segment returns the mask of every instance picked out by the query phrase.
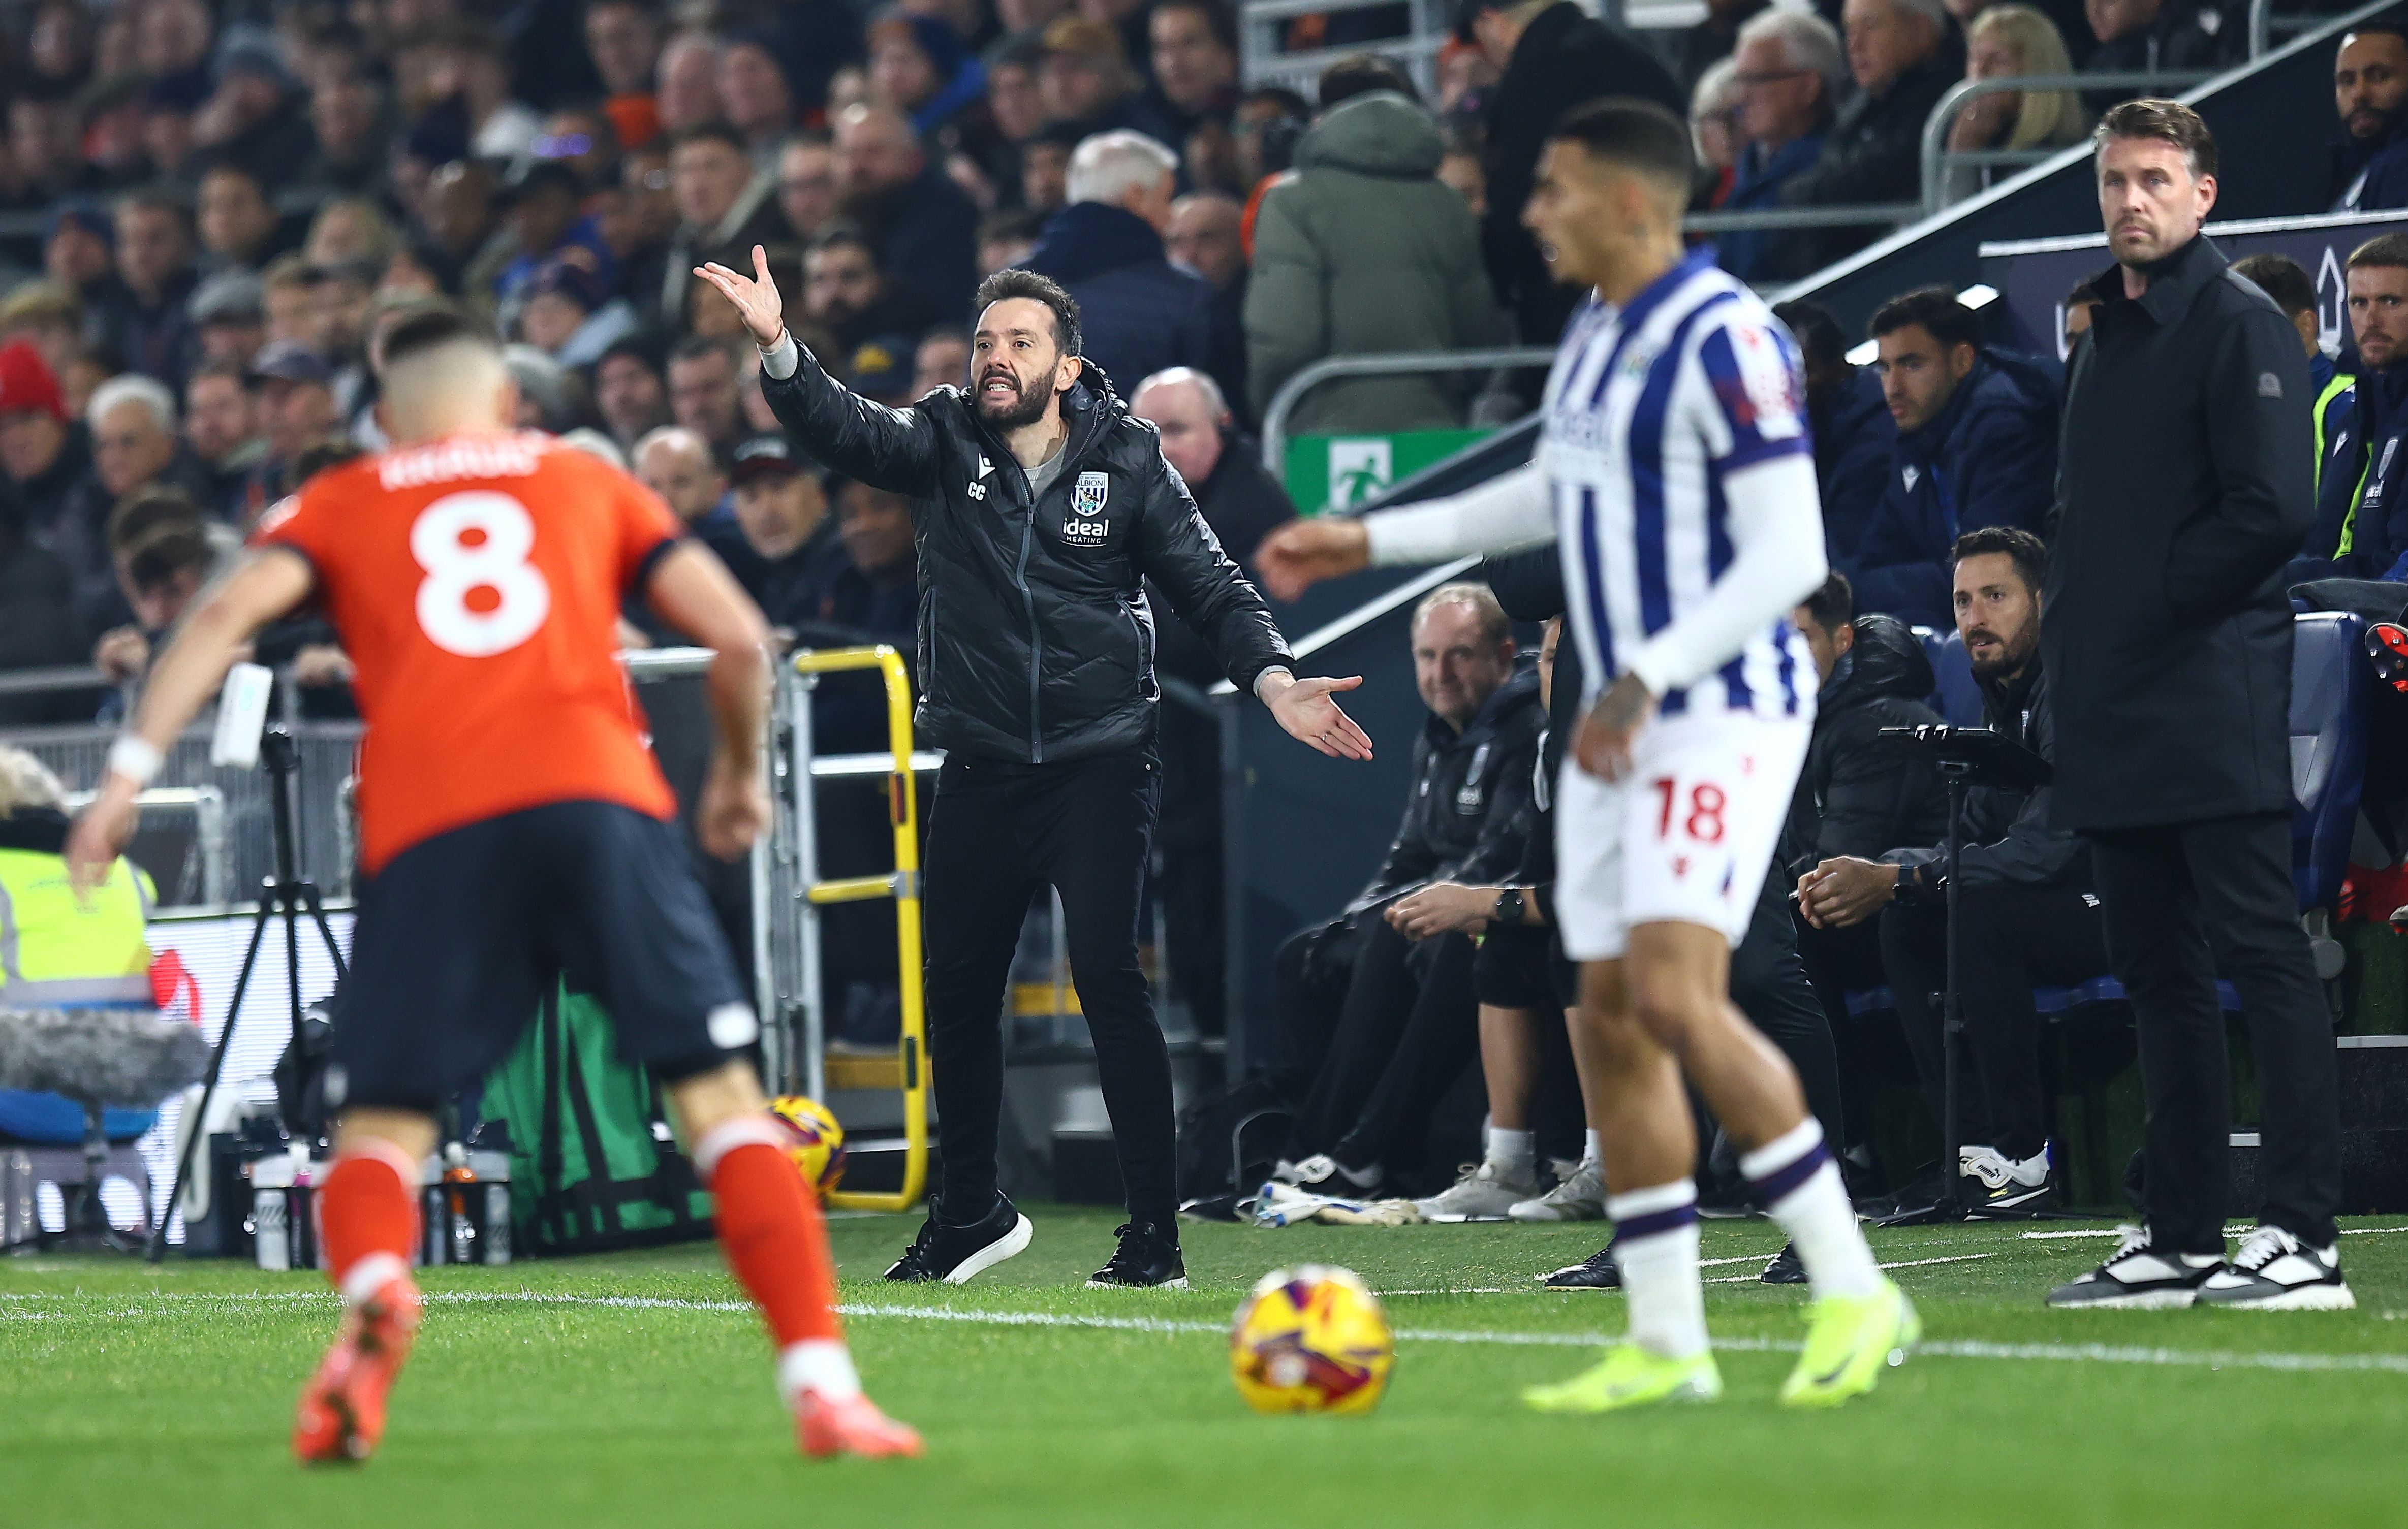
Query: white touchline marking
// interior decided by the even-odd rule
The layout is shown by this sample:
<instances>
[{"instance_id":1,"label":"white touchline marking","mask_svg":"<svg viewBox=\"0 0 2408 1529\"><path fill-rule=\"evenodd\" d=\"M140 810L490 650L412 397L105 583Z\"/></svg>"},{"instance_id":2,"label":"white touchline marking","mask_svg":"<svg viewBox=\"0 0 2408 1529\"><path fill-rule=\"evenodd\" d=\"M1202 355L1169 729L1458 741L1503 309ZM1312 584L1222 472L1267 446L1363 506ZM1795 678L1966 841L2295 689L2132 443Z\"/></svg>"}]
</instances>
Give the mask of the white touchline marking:
<instances>
[{"instance_id":1,"label":"white touchline marking","mask_svg":"<svg viewBox=\"0 0 2408 1529\"><path fill-rule=\"evenodd\" d=\"M1984 1252L1885 1263L1880 1265L1880 1268L1890 1269L1924 1266L1985 1259L1996 1256L1992 1253ZM1761 1276L1742 1275L1704 1279L1703 1283L1737 1283L1756 1281Z\"/></svg>"},{"instance_id":2,"label":"white touchline marking","mask_svg":"<svg viewBox=\"0 0 2408 1529\"><path fill-rule=\"evenodd\" d=\"M1942 1339L1918 1344L1917 1355L1941 1358L2309 1372L2372 1372L2408 1375L2408 1353L2311 1353L2182 1350L2148 1346ZM1182 1335L1226 1335L1226 1322L1044 1312L1020 1312L875 1303L844 1303L837 1310L847 1317ZM751 1315L750 1303L670 1297L587 1295L524 1292L435 1292L425 1297L432 1304L533 1304ZM1612 1341L1607 1334L1406 1329L1396 1331L1398 1341L1517 1346L1596 1348ZM139 1302L248 1304L294 1303L334 1305L333 1292L161 1293L140 1295ZM1797 1339L1726 1336L1715 1340L1714 1348L1730 1352L1797 1352L1804 1346ZM82 1308L74 1316L136 1316L152 1314L151 1307L139 1305ZM80 1299L76 1293L0 1293L0 1301L65 1303ZM0 1312L7 1320L44 1320L71 1313L20 1310Z\"/></svg>"},{"instance_id":3,"label":"white touchline marking","mask_svg":"<svg viewBox=\"0 0 2408 1529\"><path fill-rule=\"evenodd\" d=\"M2024 1240L2038 1240L2083 1238L2109 1238L2121 1236L2123 1233L2116 1230L2085 1230L2028 1231L2017 1235ZM2341 1228L2341 1236L2389 1235L2408 1233L2408 1225L2360 1228ZM2254 1226L2227 1228L2227 1236L2245 1236L2255 1230Z\"/></svg>"}]
</instances>

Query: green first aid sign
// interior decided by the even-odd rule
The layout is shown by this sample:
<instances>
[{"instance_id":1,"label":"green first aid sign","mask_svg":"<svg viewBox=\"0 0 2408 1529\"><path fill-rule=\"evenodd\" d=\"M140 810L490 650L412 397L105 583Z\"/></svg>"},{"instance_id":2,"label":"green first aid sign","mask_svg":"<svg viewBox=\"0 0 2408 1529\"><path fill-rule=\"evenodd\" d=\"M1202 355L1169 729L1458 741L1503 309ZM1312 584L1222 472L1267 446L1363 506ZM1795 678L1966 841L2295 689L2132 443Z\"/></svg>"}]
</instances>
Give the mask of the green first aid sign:
<instances>
[{"instance_id":1,"label":"green first aid sign","mask_svg":"<svg viewBox=\"0 0 2408 1529\"><path fill-rule=\"evenodd\" d=\"M1286 442L1284 485L1300 513L1307 515L1358 506L1399 481L1494 434L1487 428L1420 431L1371 436L1298 436Z\"/></svg>"}]
</instances>

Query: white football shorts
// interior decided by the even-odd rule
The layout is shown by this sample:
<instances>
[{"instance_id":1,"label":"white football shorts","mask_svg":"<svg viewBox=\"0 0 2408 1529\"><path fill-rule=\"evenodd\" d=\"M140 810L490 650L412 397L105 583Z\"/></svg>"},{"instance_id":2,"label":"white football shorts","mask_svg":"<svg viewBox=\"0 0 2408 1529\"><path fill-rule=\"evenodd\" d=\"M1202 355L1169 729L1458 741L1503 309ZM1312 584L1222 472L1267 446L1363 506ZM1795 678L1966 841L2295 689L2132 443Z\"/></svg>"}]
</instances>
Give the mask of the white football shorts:
<instances>
[{"instance_id":1,"label":"white football shorts","mask_svg":"<svg viewBox=\"0 0 2408 1529\"><path fill-rule=\"evenodd\" d=\"M1568 749L1563 762L1555 808L1558 879L1555 901L1566 953L1578 962L1615 959L1625 955L1628 929L1646 922L1677 922L1718 928L1735 947L1745 933L1781 836L1811 734L1811 720L1721 714L1653 719L1633 741L1633 769L1619 781L1608 782L1583 770Z\"/></svg>"}]
</instances>

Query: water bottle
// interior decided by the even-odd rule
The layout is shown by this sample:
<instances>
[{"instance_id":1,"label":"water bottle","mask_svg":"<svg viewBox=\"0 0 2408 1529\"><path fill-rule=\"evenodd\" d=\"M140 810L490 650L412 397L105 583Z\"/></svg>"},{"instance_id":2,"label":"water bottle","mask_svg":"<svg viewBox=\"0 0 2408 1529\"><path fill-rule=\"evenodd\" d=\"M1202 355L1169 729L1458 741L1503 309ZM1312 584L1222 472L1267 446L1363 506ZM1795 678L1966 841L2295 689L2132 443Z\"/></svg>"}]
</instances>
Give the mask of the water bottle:
<instances>
[{"instance_id":1,"label":"water bottle","mask_svg":"<svg viewBox=\"0 0 2408 1529\"><path fill-rule=\"evenodd\" d=\"M470 1199L474 1193L475 1176L464 1145L454 1142L444 1149L446 1166L442 1176L451 1242L449 1261L461 1265L480 1262L477 1250L478 1230L470 1210Z\"/></svg>"},{"instance_id":2,"label":"water bottle","mask_svg":"<svg viewBox=\"0 0 2408 1529\"><path fill-rule=\"evenodd\" d=\"M254 1192L253 1217L257 1266L264 1270L286 1271L292 1268L287 1193L283 1188L261 1188Z\"/></svg>"},{"instance_id":3,"label":"water bottle","mask_svg":"<svg viewBox=\"0 0 2408 1529\"><path fill-rule=\"evenodd\" d=\"M484 1216L485 1246L484 1252L486 1263L505 1265L511 1261L511 1231L509 1188L506 1182L489 1182L485 1185Z\"/></svg>"}]
</instances>

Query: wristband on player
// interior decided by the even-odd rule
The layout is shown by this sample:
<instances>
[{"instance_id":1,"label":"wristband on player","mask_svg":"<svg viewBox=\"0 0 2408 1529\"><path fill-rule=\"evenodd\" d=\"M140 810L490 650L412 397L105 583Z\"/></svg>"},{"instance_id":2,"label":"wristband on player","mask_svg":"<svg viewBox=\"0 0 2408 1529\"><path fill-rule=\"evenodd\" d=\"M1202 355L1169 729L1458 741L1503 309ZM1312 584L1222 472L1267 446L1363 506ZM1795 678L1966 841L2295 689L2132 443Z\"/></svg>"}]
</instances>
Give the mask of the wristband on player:
<instances>
[{"instance_id":1,"label":"wristband on player","mask_svg":"<svg viewBox=\"0 0 2408 1529\"><path fill-rule=\"evenodd\" d=\"M160 750L136 734L121 734L111 745L107 757L108 767L112 772L125 778L138 787L148 786L159 772L164 763L164 756Z\"/></svg>"}]
</instances>

